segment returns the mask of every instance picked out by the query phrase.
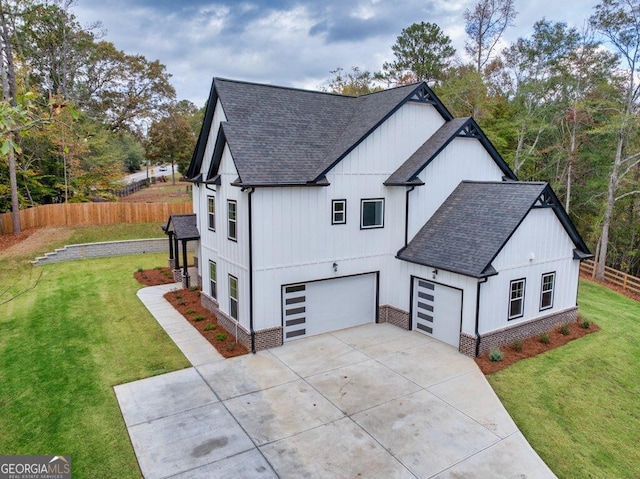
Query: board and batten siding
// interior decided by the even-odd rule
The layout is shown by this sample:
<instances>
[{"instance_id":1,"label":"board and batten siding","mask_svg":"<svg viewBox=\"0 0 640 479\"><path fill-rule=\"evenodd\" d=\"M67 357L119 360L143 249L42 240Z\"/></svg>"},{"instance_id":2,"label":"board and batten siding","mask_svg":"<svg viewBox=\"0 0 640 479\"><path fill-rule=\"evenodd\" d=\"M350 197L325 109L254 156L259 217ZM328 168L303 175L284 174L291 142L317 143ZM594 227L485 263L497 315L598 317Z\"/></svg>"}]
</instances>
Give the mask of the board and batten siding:
<instances>
[{"instance_id":1,"label":"board and batten siding","mask_svg":"<svg viewBox=\"0 0 640 479\"><path fill-rule=\"evenodd\" d=\"M228 314L230 310L228 277L232 275L238 279L239 297L239 314L240 324L249 329L249 247L248 224L248 193L231 184L238 176L229 148L225 145L219 170L221 177L221 185L205 187L200 185L200 201L201 207L199 211L202 218L200 222L201 273L204 291L209 295L209 261L215 261L217 268L217 283L218 303L221 310ZM237 241L228 240L227 209L227 200L235 200L237 204ZM207 205L208 196L214 196L216 200L216 228L215 232L208 230Z\"/></svg>"},{"instance_id":2,"label":"board and batten siding","mask_svg":"<svg viewBox=\"0 0 640 479\"><path fill-rule=\"evenodd\" d=\"M215 148L215 144L220 126L220 122L228 121L227 120L221 103L219 99L216 104L209 134L207 138L207 142L204 153L201 171L204 177L207 175L210 167L213 154Z\"/></svg>"},{"instance_id":3,"label":"board and batten siding","mask_svg":"<svg viewBox=\"0 0 640 479\"><path fill-rule=\"evenodd\" d=\"M499 274L490 278L482 286L480 310L480 334L576 307L579 261L573 259L573 251L575 247L551 208L537 208L531 210L527 216L492 263ZM524 315L520 318L508 320L508 310L510 290L510 281L526 278L524 306ZM544 273L556 272L555 281L553 307L540 311L541 278Z\"/></svg>"},{"instance_id":4,"label":"board and batten siding","mask_svg":"<svg viewBox=\"0 0 640 479\"><path fill-rule=\"evenodd\" d=\"M410 194L410 210L408 236L409 242L461 182L465 180L482 181L501 181L504 174L486 150L479 140L472 138L459 138L454 139L418 176L426 184L417 187Z\"/></svg>"},{"instance_id":5,"label":"board and batten siding","mask_svg":"<svg viewBox=\"0 0 640 479\"><path fill-rule=\"evenodd\" d=\"M331 170L327 176L330 182L333 175L381 175L380 185L446 122L432 105L424 103L407 102L374 131Z\"/></svg>"}]
</instances>

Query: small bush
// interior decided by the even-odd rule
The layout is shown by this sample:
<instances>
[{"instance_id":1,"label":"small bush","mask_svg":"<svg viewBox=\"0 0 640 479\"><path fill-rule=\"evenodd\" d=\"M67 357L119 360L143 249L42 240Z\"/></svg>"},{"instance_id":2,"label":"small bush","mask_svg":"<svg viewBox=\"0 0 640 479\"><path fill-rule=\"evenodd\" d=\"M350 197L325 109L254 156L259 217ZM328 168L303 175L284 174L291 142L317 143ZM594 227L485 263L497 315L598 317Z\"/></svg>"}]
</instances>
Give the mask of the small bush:
<instances>
[{"instance_id":1,"label":"small bush","mask_svg":"<svg viewBox=\"0 0 640 479\"><path fill-rule=\"evenodd\" d=\"M496 348L490 350L489 356L489 360L493 362L502 361L503 359L503 354L501 350Z\"/></svg>"},{"instance_id":2,"label":"small bush","mask_svg":"<svg viewBox=\"0 0 640 479\"><path fill-rule=\"evenodd\" d=\"M589 329L591 326L591 322L588 320L583 320L580 322L580 326L584 329Z\"/></svg>"},{"instance_id":3,"label":"small bush","mask_svg":"<svg viewBox=\"0 0 640 479\"><path fill-rule=\"evenodd\" d=\"M236 348L236 343L232 342L226 345L226 350L230 352L234 351Z\"/></svg>"},{"instance_id":4,"label":"small bush","mask_svg":"<svg viewBox=\"0 0 640 479\"><path fill-rule=\"evenodd\" d=\"M198 290L198 287L196 286L192 286L188 289L193 292L194 292Z\"/></svg>"},{"instance_id":5,"label":"small bush","mask_svg":"<svg viewBox=\"0 0 640 479\"><path fill-rule=\"evenodd\" d=\"M219 341L225 341L227 337L227 334L225 333L218 333L215 335L215 339Z\"/></svg>"},{"instance_id":6,"label":"small bush","mask_svg":"<svg viewBox=\"0 0 640 479\"><path fill-rule=\"evenodd\" d=\"M512 346L515 351L517 352L521 352L523 349L523 341L521 340L515 340Z\"/></svg>"},{"instance_id":7,"label":"small bush","mask_svg":"<svg viewBox=\"0 0 640 479\"><path fill-rule=\"evenodd\" d=\"M201 321L205 319L205 316L201 315L194 315L192 319L197 322Z\"/></svg>"},{"instance_id":8,"label":"small bush","mask_svg":"<svg viewBox=\"0 0 640 479\"><path fill-rule=\"evenodd\" d=\"M570 334L570 328L568 324L563 324L560 328L560 333L565 336Z\"/></svg>"},{"instance_id":9,"label":"small bush","mask_svg":"<svg viewBox=\"0 0 640 479\"><path fill-rule=\"evenodd\" d=\"M204 331L211 331L216 329L216 326L214 324L210 323L204 327Z\"/></svg>"},{"instance_id":10,"label":"small bush","mask_svg":"<svg viewBox=\"0 0 640 479\"><path fill-rule=\"evenodd\" d=\"M187 314L193 314L197 311L193 309L188 309L184 312Z\"/></svg>"},{"instance_id":11,"label":"small bush","mask_svg":"<svg viewBox=\"0 0 640 479\"><path fill-rule=\"evenodd\" d=\"M540 342L544 344L549 344L550 342L550 338L549 334L545 333L544 333L540 335Z\"/></svg>"},{"instance_id":12,"label":"small bush","mask_svg":"<svg viewBox=\"0 0 640 479\"><path fill-rule=\"evenodd\" d=\"M137 269L138 274L139 273L142 273L143 272L143 268L139 266Z\"/></svg>"},{"instance_id":13,"label":"small bush","mask_svg":"<svg viewBox=\"0 0 640 479\"><path fill-rule=\"evenodd\" d=\"M178 305L183 306L186 304L184 300L180 299L177 302Z\"/></svg>"}]
</instances>

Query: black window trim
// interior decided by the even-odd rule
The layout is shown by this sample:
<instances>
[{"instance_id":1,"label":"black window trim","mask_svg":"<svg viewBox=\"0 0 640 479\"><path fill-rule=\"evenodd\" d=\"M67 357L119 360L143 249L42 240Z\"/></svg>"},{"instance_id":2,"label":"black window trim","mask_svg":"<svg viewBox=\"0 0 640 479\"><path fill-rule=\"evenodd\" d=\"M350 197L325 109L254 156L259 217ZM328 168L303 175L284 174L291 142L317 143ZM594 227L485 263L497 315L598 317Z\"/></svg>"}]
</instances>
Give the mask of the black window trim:
<instances>
[{"instance_id":1,"label":"black window trim","mask_svg":"<svg viewBox=\"0 0 640 479\"><path fill-rule=\"evenodd\" d=\"M541 275L540 292L540 298L539 311L543 311L545 310L552 309L553 307L555 295L556 271L550 271ZM543 288L544 284L544 278L548 276L552 276L553 278L552 286L550 291L551 293L551 300L549 306L543 306L543 296L544 292Z\"/></svg>"},{"instance_id":2,"label":"black window trim","mask_svg":"<svg viewBox=\"0 0 640 479\"><path fill-rule=\"evenodd\" d=\"M228 290L229 297L229 316L236 321L239 321L239 283L238 278L230 274L228 275L229 279L228 281L229 291ZM235 279L236 289L236 298L233 297L231 291L231 281ZM233 316L232 311L232 307L231 305L233 300L235 300L236 308L236 317Z\"/></svg>"},{"instance_id":3,"label":"black window trim","mask_svg":"<svg viewBox=\"0 0 640 479\"><path fill-rule=\"evenodd\" d=\"M519 278L510 281L508 303L508 321L515 319L522 318L524 315L525 308L526 286L526 278ZM522 291L522 296L520 300L521 302L521 312L517 315L511 316L511 305L513 300L511 296L512 292L513 284L523 282Z\"/></svg>"},{"instance_id":4,"label":"black window trim","mask_svg":"<svg viewBox=\"0 0 640 479\"><path fill-rule=\"evenodd\" d=\"M237 218L238 214L237 201L235 200L227 199L227 238L232 241L237 242L238 232L238 223ZM232 220L230 217L230 210L231 212L230 205L233 204L235 213L235 219ZM235 236L231 236L231 231L230 224L233 223L235 227Z\"/></svg>"},{"instance_id":5,"label":"black window trim","mask_svg":"<svg viewBox=\"0 0 640 479\"><path fill-rule=\"evenodd\" d=\"M217 268L217 263L211 260L209 260L209 273L210 287L210 291L211 297L217 300ZM215 280L211 278L211 268L212 264L215 271L216 278ZM215 285L215 295L213 291L213 290L212 285Z\"/></svg>"},{"instance_id":6,"label":"black window trim","mask_svg":"<svg viewBox=\"0 0 640 479\"><path fill-rule=\"evenodd\" d=\"M216 231L215 226L215 215L216 217L215 211L216 207L215 196L207 196L207 225L209 230L214 232ZM214 203L213 204L213 214L210 210L210 202ZM213 222L211 221L211 217L213 217Z\"/></svg>"},{"instance_id":7,"label":"black window trim","mask_svg":"<svg viewBox=\"0 0 640 479\"><path fill-rule=\"evenodd\" d=\"M347 199L332 199L331 216L331 225L342 225L347 223ZM339 203L343 203L343 208L342 212L343 216L343 221L336 221L335 216L336 218L336 213L335 206Z\"/></svg>"},{"instance_id":8,"label":"black window trim","mask_svg":"<svg viewBox=\"0 0 640 479\"><path fill-rule=\"evenodd\" d=\"M384 196L379 198L361 198L360 219L360 229L363 230L377 229L384 228L385 206L385 200ZM382 221L381 225L369 226L363 226L364 212L364 206L365 202L382 202Z\"/></svg>"}]
</instances>

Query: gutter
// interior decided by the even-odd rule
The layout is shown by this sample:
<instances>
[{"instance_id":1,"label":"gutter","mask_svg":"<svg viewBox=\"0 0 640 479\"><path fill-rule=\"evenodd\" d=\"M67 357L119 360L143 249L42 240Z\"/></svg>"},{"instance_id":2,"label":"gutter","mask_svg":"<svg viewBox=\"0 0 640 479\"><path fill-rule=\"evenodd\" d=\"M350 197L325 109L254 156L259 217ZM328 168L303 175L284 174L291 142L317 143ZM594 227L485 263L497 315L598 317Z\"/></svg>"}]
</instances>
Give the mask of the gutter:
<instances>
[{"instance_id":1,"label":"gutter","mask_svg":"<svg viewBox=\"0 0 640 479\"><path fill-rule=\"evenodd\" d=\"M415 189L415 186L411 186L406 192L405 214L405 230L404 245L405 249L408 244L408 233L409 211L409 193Z\"/></svg>"},{"instance_id":2,"label":"gutter","mask_svg":"<svg viewBox=\"0 0 640 479\"><path fill-rule=\"evenodd\" d=\"M253 234L252 229L252 196L256 189L252 187L248 193L248 226L249 248L249 325L251 340L251 351L254 355L256 353L255 342L255 332L253 324L253 246L252 238Z\"/></svg>"},{"instance_id":3,"label":"gutter","mask_svg":"<svg viewBox=\"0 0 640 479\"><path fill-rule=\"evenodd\" d=\"M478 281L477 286L476 310L475 326L476 344L475 353L475 357L478 357L480 349L480 345L481 339L479 331L479 323L480 301L480 294L481 284L485 283L489 280L486 276L482 281Z\"/></svg>"}]
</instances>

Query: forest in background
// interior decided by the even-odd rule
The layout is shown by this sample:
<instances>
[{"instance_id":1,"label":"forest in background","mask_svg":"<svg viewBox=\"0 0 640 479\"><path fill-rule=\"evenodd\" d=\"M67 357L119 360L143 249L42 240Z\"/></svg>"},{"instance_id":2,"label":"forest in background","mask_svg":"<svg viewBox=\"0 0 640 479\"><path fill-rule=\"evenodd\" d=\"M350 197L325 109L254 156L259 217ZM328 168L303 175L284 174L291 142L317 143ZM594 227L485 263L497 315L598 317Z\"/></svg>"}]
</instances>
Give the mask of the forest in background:
<instances>
[{"instance_id":1,"label":"forest in background","mask_svg":"<svg viewBox=\"0 0 640 479\"><path fill-rule=\"evenodd\" d=\"M542 19L536 23L532 34L507 44L503 33L512 26L517 15L515 0L480 0L461 17L467 35L464 55L457 51L437 24L422 21L404 28L391 48L394 59L373 73L355 66L335 69L324 90L354 95L425 80L455 116L473 116L521 180L549 181L600 263L640 276L640 152L639 121L640 0L601 0L581 29ZM114 200L108 192L125 170L136 171L144 161L177 163L182 172L190 160L204 110L186 100L178 100L165 67L158 61L124 53L106 40L100 23L82 27L73 13L74 0L0 0L0 65L2 100L0 104L0 212L55 202Z\"/></svg>"}]
</instances>

